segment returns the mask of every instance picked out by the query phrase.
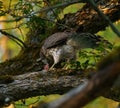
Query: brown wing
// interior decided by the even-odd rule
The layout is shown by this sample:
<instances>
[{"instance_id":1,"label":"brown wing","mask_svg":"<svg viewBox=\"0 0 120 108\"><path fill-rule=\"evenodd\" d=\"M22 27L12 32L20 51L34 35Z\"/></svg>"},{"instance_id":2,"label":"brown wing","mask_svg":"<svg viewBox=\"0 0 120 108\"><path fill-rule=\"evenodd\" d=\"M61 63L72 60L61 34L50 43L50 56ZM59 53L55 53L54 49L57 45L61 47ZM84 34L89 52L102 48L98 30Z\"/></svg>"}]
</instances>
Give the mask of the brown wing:
<instances>
[{"instance_id":1,"label":"brown wing","mask_svg":"<svg viewBox=\"0 0 120 108\"><path fill-rule=\"evenodd\" d=\"M65 32L59 32L57 33L56 33L50 36L46 39L45 39L44 43L41 48L40 53L41 58L44 58L48 52L48 49L53 48L57 46L60 46L65 44L67 39L68 39L68 37L73 33Z\"/></svg>"},{"instance_id":2,"label":"brown wing","mask_svg":"<svg viewBox=\"0 0 120 108\"><path fill-rule=\"evenodd\" d=\"M85 48L95 48L101 44L99 43L103 43L103 45L107 45L108 46L109 45L110 47L110 43L106 40L104 40L104 38L100 36L95 35L90 33L75 33L77 34L73 34L70 38L69 37L66 43L69 45L73 46L78 49Z\"/></svg>"},{"instance_id":3,"label":"brown wing","mask_svg":"<svg viewBox=\"0 0 120 108\"><path fill-rule=\"evenodd\" d=\"M43 49L48 49L53 47L65 44L65 43L67 39L70 35L69 33L65 32L60 32L56 33L48 37L44 42L43 46L41 46L45 48Z\"/></svg>"}]
</instances>

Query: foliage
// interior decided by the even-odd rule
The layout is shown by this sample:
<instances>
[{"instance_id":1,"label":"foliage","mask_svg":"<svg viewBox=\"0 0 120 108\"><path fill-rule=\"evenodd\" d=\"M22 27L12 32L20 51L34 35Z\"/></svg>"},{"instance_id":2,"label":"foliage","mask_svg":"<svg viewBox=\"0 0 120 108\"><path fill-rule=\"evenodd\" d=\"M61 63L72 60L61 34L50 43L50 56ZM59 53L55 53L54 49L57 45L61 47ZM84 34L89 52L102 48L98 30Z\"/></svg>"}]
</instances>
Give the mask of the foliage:
<instances>
[{"instance_id":1,"label":"foliage","mask_svg":"<svg viewBox=\"0 0 120 108\"><path fill-rule=\"evenodd\" d=\"M94 101L85 106L84 108L117 108L118 104L118 102L112 101L112 100L101 97L99 98L98 98Z\"/></svg>"},{"instance_id":2,"label":"foliage","mask_svg":"<svg viewBox=\"0 0 120 108\"><path fill-rule=\"evenodd\" d=\"M76 69L83 69L83 70L91 68L95 68L97 63L101 58L102 57L103 57L109 53L111 52L113 45L109 43L106 45L105 46L103 42L101 42L99 46L95 49L89 48L83 49L80 51L79 51L77 55L78 55L77 60L78 61L72 61L71 64L68 64L67 68Z\"/></svg>"},{"instance_id":3,"label":"foliage","mask_svg":"<svg viewBox=\"0 0 120 108\"><path fill-rule=\"evenodd\" d=\"M59 96L61 95L56 94L52 95L53 94L46 96L39 96L26 99L25 98L25 103L23 104L22 100L16 102L15 105L16 108L22 108L20 107L24 108L27 108L31 106L32 108L32 106L36 106L41 104L50 102L55 100L61 97Z\"/></svg>"},{"instance_id":4,"label":"foliage","mask_svg":"<svg viewBox=\"0 0 120 108\"><path fill-rule=\"evenodd\" d=\"M0 16L4 15L3 4L2 0L1 2L0 0Z\"/></svg>"},{"instance_id":5,"label":"foliage","mask_svg":"<svg viewBox=\"0 0 120 108\"><path fill-rule=\"evenodd\" d=\"M28 108L28 106L36 106L44 103L53 101L58 98L60 98L60 95L55 94L53 95L43 96L39 96L31 98L26 99L25 102L27 103L23 104L22 101L19 101L15 103L16 108L22 108L20 107L24 108ZM112 101L112 100L101 97L99 98L98 98L94 101L85 106L84 108L97 108L95 107L100 108L116 108L118 104L118 102Z\"/></svg>"}]
</instances>

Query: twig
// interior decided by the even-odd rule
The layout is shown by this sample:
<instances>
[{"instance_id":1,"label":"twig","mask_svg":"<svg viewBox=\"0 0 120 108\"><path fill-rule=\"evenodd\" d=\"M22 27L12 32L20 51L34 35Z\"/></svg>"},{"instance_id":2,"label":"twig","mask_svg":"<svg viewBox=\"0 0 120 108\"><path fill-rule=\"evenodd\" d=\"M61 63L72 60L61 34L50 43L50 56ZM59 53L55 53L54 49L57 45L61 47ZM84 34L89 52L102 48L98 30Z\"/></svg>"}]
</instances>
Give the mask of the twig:
<instances>
[{"instance_id":1,"label":"twig","mask_svg":"<svg viewBox=\"0 0 120 108\"><path fill-rule=\"evenodd\" d=\"M23 48L26 48L27 46L25 45L25 43L21 40L19 38L15 37L15 36L4 31L1 30L0 31L3 34L9 37L9 38L11 38L13 41L15 41L19 46ZM17 42L20 42L20 43ZM20 43L22 43L20 44ZM22 46L22 45L24 45ZM22 45L21 45L22 44ZM24 46L24 47L23 47Z\"/></svg>"},{"instance_id":2,"label":"twig","mask_svg":"<svg viewBox=\"0 0 120 108\"><path fill-rule=\"evenodd\" d=\"M66 28L69 30L70 30L72 29L68 26L58 22L54 21L54 20L41 17L41 19L54 23L56 23L56 24Z\"/></svg>"},{"instance_id":3,"label":"twig","mask_svg":"<svg viewBox=\"0 0 120 108\"><path fill-rule=\"evenodd\" d=\"M101 15L101 17L105 19L109 24L111 28L114 32L115 33L120 37L120 33L117 29L113 24L109 18L109 17L104 14L103 13L103 12L99 10L99 9L95 3L94 0L85 0L87 1L93 6L94 10L98 12L99 15Z\"/></svg>"},{"instance_id":4,"label":"twig","mask_svg":"<svg viewBox=\"0 0 120 108\"><path fill-rule=\"evenodd\" d=\"M41 10L34 12L33 12L30 14L18 17L19 18L8 20L0 20L0 22L6 22L6 23L10 22L19 21L24 18L29 18L29 17L34 15L38 13L40 13L44 11L48 11L48 10L57 8L64 7L68 6L72 4L78 3L82 2L80 3L86 2L83 0L73 0L75 1L66 2L61 4L57 4L57 5L46 8L41 9Z\"/></svg>"},{"instance_id":5,"label":"twig","mask_svg":"<svg viewBox=\"0 0 120 108\"><path fill-rule=\"evenodd\" d=\"M8 10L10 10L12 0L10 0Z\"/></svg>"}]
</instances>

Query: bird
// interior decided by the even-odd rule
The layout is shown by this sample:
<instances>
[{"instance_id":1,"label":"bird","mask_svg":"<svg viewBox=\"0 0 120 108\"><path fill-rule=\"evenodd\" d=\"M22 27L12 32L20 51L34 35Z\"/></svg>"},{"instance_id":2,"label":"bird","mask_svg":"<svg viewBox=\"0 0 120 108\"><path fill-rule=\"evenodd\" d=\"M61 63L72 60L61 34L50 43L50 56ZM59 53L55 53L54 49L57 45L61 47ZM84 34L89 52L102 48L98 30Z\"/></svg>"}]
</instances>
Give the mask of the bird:
<instances>
[{"instance_id":1,"label":"bird","mask_svg":"<svg viewBox=\"0 0 120 108\"><path fill-rule=\"evenodd\" d=\"M55 65L62 61L66 60L69 61L73 59L74 61L76 58L76 52L79 50L86 48L95 48L100 45L98 44L102 41L106 43L108 41L104 40L101 36L99 36L89 33L82 33L70 32L64 31L66 32L58 32L51 35L47 38L44 41L40 51L40 55L41 59L45 65L44 69L49 69L53 69ZM49 64L50 64L52 63L51 67L49 68Z\"/></svg>"}]
</instances>

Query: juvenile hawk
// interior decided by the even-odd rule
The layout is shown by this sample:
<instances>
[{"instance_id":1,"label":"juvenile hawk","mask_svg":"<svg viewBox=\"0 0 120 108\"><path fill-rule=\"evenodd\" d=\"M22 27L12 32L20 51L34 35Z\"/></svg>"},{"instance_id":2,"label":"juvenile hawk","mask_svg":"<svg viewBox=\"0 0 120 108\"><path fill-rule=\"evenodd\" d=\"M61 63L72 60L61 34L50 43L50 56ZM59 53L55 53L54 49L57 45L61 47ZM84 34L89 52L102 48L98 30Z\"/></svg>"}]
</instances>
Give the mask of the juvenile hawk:
<instances>
[{"instance_id":1,"label":"juvenile hawk","mask_svg":"<svg viewBox=\"0 0 120 108\"><path fill-rule=\"evenodd\" d=\"M100 37L90 33L82 33L66 32L59 32L57 33L56 33L48 37L44 42L44 43L41 48L40 55L40 56L44 63L48 65L49 64L51 64L50 62L52 62L53 63L51 67L51 69L58 63L63 60L68 60L75 59L76 57L76 51L79 50L80 50L84 48L94 48L98 46L99 44L99 42L103 41L104 43L103 38ZM48 62L49 60L49 63Z\"/></svg>"}]
</instances>

